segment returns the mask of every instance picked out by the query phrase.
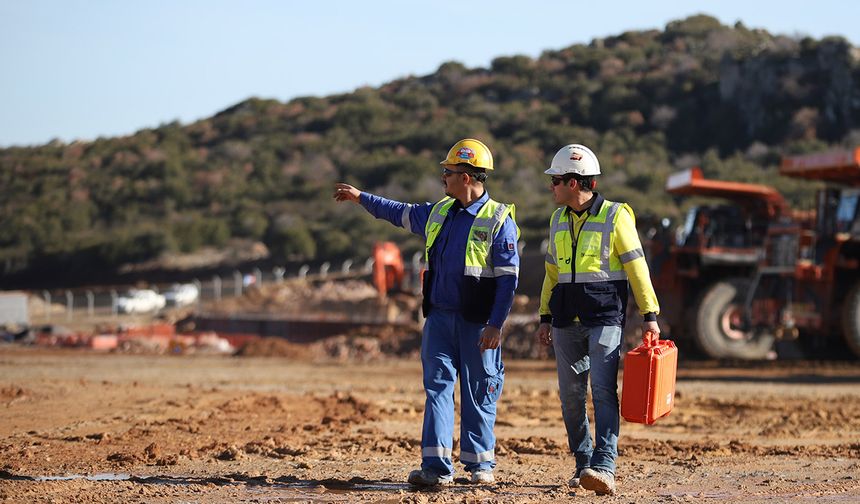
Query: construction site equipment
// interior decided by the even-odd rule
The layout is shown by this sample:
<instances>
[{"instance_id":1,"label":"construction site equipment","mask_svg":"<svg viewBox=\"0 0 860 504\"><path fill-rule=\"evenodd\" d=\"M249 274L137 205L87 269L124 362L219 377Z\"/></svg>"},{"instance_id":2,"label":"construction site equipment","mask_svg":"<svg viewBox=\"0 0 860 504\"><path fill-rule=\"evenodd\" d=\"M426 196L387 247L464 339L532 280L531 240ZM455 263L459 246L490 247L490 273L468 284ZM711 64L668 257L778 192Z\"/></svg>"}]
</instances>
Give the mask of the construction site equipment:
<instances>
[{"instance_id":1,"label":"construction site equipment","mask_svg":"<svg viewBox=\"0 0 860 504\"><path fill-rule=\"evenodd\" d=\"M625 354L622 388L621 413L625 420L636 423L651 424L670 413L674 405L675 386L678 357L678 351L673 341L659 339L659 335L649 331L643 335L643 343Z\"/></svg>"},{"instance_id":2,"label":"construction site equipment","mask_svg":"<svg viewBox=\"0 0 860 504\"><path fill-rule=\"evenodd\" d=\"M396 290L402 290L402 286L405 276L405 271L401 253L397 245L392 242L379 242L374 245L373 256L374 261L373 268L373 283L377 290L381 299L385 299L389 292Z\"/></svg>"},{"instance_id":3,"label":"construction site equipment","mask_svg":"<svg viewBox=\"0 0 860 504\"><path fill-rule=\"evenodd\" d=\"M705 179L698 168L674 174L666 183L670 194L721 198L725 202L692 207L675 237L667 229L659 230L650 243L650 258L655 286L664 312L663 319L681 335L689 335L706 355L716 358L761 359L773 356L774 341L800 338L801 347L823 347L832 335L840 334L853 353L860 357L860 260L860 220L857 210L860 191L860 149L784 158L780 170L781 175L830 183L818 194L816 211L805 213L791 210L779 192L769 186Z\"/></svg>"}]
</instances>

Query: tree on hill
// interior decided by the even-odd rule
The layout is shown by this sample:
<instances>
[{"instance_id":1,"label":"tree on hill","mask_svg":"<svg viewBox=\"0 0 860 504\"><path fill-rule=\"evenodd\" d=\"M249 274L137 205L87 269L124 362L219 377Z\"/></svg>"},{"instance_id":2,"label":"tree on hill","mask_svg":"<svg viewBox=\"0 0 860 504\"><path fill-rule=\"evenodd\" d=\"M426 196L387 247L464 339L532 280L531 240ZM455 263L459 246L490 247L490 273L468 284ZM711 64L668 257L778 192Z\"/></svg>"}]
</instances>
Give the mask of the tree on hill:
<instances>
[{"instance_id":1,"label":"tree on hill","mask_svg":"<svg viewBox=\"0 0 860 504\"><path fill-rule=\"evenodd\" d=\"M605 173L599 188L610 198L630 201L640 214L678 216L681 209L662 191L667 175L676 169L699 163L711 177L777 184L797 203L809 202L810 192L774 176L780 154L819 149L860 140L860 69L855 48L843 38L795 39L737 25L725 26L710 16L698 15L669 23L664 30L633 31L544 53L538 58L514 55L495 58L489 68L469 68L457 62L444 63L434 74L402 79L340 95L297 98L286 103L254 98L237 104L213 116L188 125L169 123L125 137L0 150L0 279L76 274L147 260L166 252L187 252L239 238L264 241L277 261L334 260L370 254L373 239L395 239L411 252L422 247L417 239L333 209L329 192L335 179L406 201L433 201L440 196L438 162L453 142L464 137L479 137L492 148L498 166L488 181L495 198L516 202L524 238L531 243L542 241L552 205L542 171L559 146L576 141L594 147Z\"/></svg>"}]
</instances>

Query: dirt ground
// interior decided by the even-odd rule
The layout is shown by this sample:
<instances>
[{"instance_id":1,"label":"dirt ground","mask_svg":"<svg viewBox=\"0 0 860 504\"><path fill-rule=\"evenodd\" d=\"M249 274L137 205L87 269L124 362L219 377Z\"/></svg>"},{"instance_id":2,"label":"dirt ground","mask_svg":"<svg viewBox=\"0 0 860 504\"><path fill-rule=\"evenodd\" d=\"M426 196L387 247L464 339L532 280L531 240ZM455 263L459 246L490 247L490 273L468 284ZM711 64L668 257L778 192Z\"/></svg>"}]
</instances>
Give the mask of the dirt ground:
<instances>
[{"instance_id":1,"label":"dirt ground","mask_svg":"<svg viewBox=\"0 0 860 504\"><path fill-rule=\"evenodd\" d=\"M390 359L352 364L331 361L313 362L284 358L101 354L80 350L53 350L0 346L0 502L165 502L549 502L587 500L611 503L714 502L860 502L860 365L855 363L777 362L748 367L728 367L711 362L681 362L675 411L651 427L622 422L617 497L602 497L566 486L574 464L567 452L553 361L508 361L506 382L499 406L496 484L477 487L467 484L462 469L454 485L439 491L414 491L404 482L407 472L419 464L423 397L420 364L416 359Z\"/></svg>"}]
</instances>

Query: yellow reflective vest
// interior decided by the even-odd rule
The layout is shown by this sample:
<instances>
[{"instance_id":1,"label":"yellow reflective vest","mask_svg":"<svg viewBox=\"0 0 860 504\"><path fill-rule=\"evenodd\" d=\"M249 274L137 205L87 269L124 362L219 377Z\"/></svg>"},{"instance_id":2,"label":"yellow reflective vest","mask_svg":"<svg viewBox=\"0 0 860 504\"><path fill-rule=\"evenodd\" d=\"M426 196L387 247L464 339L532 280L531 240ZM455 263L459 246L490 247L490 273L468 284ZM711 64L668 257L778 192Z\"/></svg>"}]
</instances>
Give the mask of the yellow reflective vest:
<instances>
[{"instance_id":1,"label":"yellow reflective vest","mask_svg":"<svg viewBox=\"0 0 860 504\"><path fill-rule=\"evenodd\" d=\"M557 209L551 218L549 243L545 261L547 273L545 277L541 302L542 320L550 315L554 326L563 327L576 320L588 326L611 326L623 324L628 292L628 272L641 313L657 313L659 309L636 230L632 209L625 204L605 200L598 194L581 225L575 230L570 209L566 207ZM617 224L623 214L625 225L619 230Z\"/></svg>"},{"instance_id":2,"label":"yellow reflective vest","mask_svg":"<svg viewBox=\"0 0 860 504\"><path fill-rule=\"evenodd\" d=\"M488 199L477 213L469 231L469 237L466 241L463 290L461 296L463 317L470 322L484 323L488 321L495 297L495 277L504 275L517 274L517 268L513 266L494 267L492 263L492 244L506 219L510 216L515 226L515 206ZM438 236L450 209L456 200L447 196L434 205L425 226L425 262L428 268L423 279L424 301L424 312L426 317L430 310L430 289L432 282L430 267L430 251ZM521 231L516 226L518 238Z\"/></svg>"}]
</instances>

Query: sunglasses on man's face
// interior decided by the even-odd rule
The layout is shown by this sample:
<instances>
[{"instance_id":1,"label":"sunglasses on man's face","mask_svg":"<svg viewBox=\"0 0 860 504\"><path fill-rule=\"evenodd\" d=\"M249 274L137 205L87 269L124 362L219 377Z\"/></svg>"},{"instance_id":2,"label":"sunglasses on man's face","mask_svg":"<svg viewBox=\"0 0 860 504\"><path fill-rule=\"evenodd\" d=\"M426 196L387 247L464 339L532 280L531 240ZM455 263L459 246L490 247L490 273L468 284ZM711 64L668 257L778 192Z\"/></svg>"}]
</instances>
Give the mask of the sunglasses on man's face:
<instances>
[{"instance_id":1,"label":"sunglasses on man's face","mask_svg":"<svg viewBox=\"0 0 860 504\"><path fill-rule=\"evenodd\" d=\"M557 186L558 185L566 182L564 177L556 176L552 176L551 178L551 182L553 186Z\"/></svg>"},{"instance_id":2,"label":"sunglasses on man's face","mask_svg":"<svg viewBox=\"0 0 860 504\"><path fill-rule=\"evenodd\" d=\"M442 171L442 175L447 177L448 176L452 174L462 174L467 172L462 172L451 170L447 168L443 168Z\"/></svg>"}]
</instances>

